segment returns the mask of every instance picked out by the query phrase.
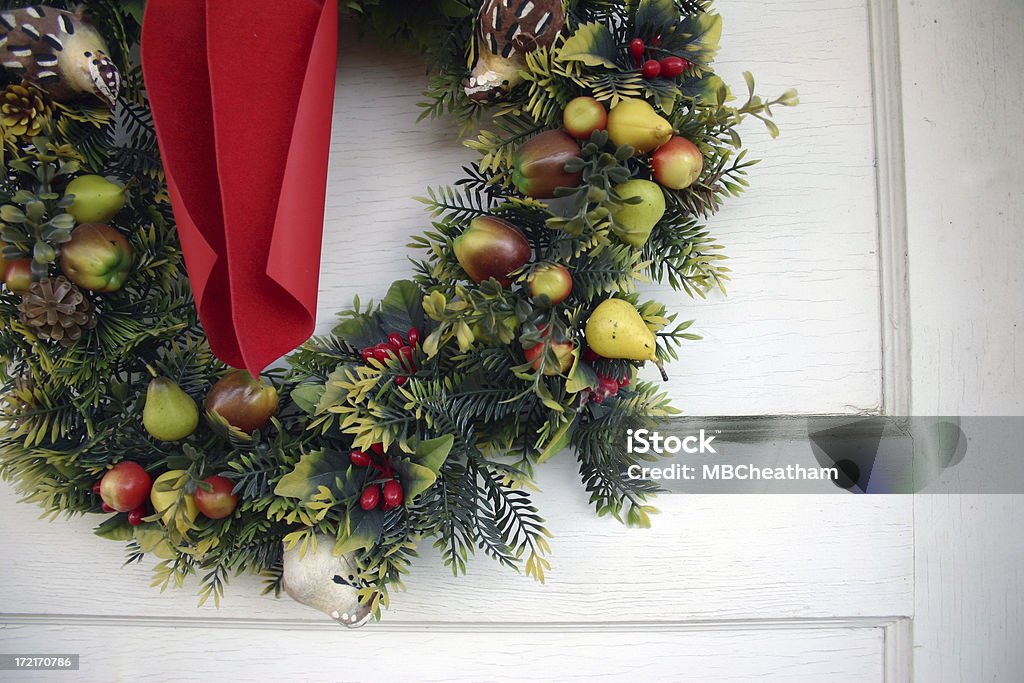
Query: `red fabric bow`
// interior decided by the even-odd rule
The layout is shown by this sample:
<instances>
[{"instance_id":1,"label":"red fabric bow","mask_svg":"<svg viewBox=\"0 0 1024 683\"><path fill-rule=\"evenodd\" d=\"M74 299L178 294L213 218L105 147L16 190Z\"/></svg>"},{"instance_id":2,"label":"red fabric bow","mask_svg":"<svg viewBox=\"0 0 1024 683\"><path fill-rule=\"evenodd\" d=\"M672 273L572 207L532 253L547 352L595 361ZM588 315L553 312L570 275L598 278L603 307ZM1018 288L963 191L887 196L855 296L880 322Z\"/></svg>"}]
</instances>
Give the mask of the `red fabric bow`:
<instances>
[{"instance_id":1,"label":"red fabric bow","mask_svg":"<svg viewBox=\"0 0 1024 683\"><path fill-rule=\"evenodd\" d=\"M278 0L148 0L143 28L142 63L174 212L200 319L215 354L226 363L256 373L306 340L314 329L337 52L337 2L308 0L283 3Z\"/></svg>"}]
</instances>

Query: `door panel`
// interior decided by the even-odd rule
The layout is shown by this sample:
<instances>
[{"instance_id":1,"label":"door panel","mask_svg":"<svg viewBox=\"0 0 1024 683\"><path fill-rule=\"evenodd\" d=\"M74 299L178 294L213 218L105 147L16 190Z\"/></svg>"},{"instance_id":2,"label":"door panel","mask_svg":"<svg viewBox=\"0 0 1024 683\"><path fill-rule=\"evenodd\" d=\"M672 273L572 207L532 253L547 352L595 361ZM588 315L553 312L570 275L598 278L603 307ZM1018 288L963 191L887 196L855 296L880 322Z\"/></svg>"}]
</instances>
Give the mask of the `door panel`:
<instances>
[{"instance_id":1,"label":"door panel","mask_svg":"<svg viewBox=\"0 0 1024 683\"><path fill-rule=\"evenodd\" d=\"M892 646L895 625L913 612L913 506L908 498L873 496L662 496L652 530L632 530L593 515L572 462L557 459L541 472L538 502L554 535L552 569L544 587L479 558L471 563L469 576L453 579L428 547L383 624L348 633L293 602L260 596L258 578L233 579L223 606L196 609L194 592L150 590L149 565L121 568L123 548L92 536L87 518L46 526L5 487L0 488L0 536L6 544L0 582L0 651L63 649L89 655L91 680L125 679L158 666L169 681L211 670L243 680L265 680L269 671L343 680L434 680L525 679L864 681L892 679L905 650ZM722 74L742 88L741 70L750 67L769 96L796 85L804 105L779 112L784 137L774 141L752 121L744 137L764 163L752 169L752 189L710 222L731 256L735 277L728 299L714 293L702 302L653 286L647 291L692 318L705 340L688 347L666 388L688 414L849 413L877 410L882 404L879 235L867 5L861 2L768 3L746 0L721 4L726 26L720 60ZM349 306L354 296L379 298L393 279L410 275L408 236L429 226L421 205L410 198L457 179L459 166L474 157L453 142L454 130L445 123L415 124L423 66L379 47L356 43L351 30L344 32L330 175L318 330L329 331L335 310ZM391 647L398 639L409 648L396 655ZM174 666L159 661L174 653Z\"/></svg>"}]
</instances>

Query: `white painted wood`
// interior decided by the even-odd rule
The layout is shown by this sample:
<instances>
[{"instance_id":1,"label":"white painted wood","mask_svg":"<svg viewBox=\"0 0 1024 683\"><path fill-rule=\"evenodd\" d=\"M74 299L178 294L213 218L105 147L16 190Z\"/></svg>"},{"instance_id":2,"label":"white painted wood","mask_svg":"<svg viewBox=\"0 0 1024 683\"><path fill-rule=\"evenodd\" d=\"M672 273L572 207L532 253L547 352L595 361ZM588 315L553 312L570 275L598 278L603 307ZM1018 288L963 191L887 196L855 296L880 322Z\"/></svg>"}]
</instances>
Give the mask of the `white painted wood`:
<instances>
[{"instance_id":1,"label":"white painted wood","mask_svg":"<svg viewBox=\"0 0 1024 683\"><path fill-rule=\"evenodd\" d=\"M574 631L571 626L554 630L468 626L414 631L363 630L355 632L317 629L251 629L236 631L169 624L156 626L127 622L103 624L104 644L97 644L96 624L72 621L65 625L14 625L4 631L3 648L34 652L44 645L51 651L82 653L81 668L74 680L91 681L134 680L144 671L147 681L230 680L234 681L305 680L450 682L455 681L664 681L816 683L860 683L883 680L886 629L882 626L849 624L727 624L694 628L676 625L641 630L633 627L595 631ZM18 673L17 680L60 680L69 674L48 673L33 675ZM423 665L440 660L445 664Z\"/></svg>"},{"instance_id":2,"label":"white painted wood","mask_svg":"<svg viewBox=\"0 0 1024 683\"><path fill-rule=\"evenodd\" d=\"M388 680L714 680L907 681L907 616L913 615L913 501L902 497L664 496L652 530L630 530L594 516L571 463L560 460L543 469L539 502L553 532L554 566L544 587L478 558L467 577L452 579L428 547L384 624L355 633L340 631L306 608L260 596L257 579L235 579L223 607L196 609L194 592L150 590L148 567L120 568L122 548L91 536L92 519L42 526L34 509L15 504L7 487L0 487L0 625L0 651L65 646L93 654L87 680L116 680L163 671L155 680L186 680L212 673L241 680L292 679ZM674 368L669 391L691 415L873 411L884 407L879 238L875 143L878 116L873 107L867 5L863 2L770 3L736 0L720 7L727 19L720 71L739 88L744 67L753 70L767 95L798 86L804 106L778 112L785 135L774 142L753 123L744 136L764 162L751 173L753 189L712 221L737 271L729 298L694 302L659 287L649 291L693 318L704 337ZM343 39L318 328L329 330L334 311L350 304L353 296L379 297L393 279L410 274L405 245L410 234L428 226L421 206L408 198L458 178L458 166L473 157L452 144L453 130L442 123L414 124L423 67L386 50L354 44L349 31Z\"/></svg>"},{"instance_id":3,"label":"white painted wood","mask_svg":"<svg viewBox=\"0 0 1024 683\"><path fill-rule=\"evenodd\" d=\"M661 511L650 530L627 529L612 520L596 518L580 486L573 462L553 461L541 473L538 503L553 534L552 569L544 586L504 569L485 557L475 558L467 576L454 578L426 543L403 592L396 593L384 624L474 621L551 623L568 621L610 624L626 621L900 616L913 613L911 500L901 497L743 495L729 496L663 495L657 503ZM0 613L184 616L195 615L195 586L162 594L149 588L150 565L121 568L124 551L119 544L101 541L90 534L96 518L46 525L36 520L37 511L0 495L4 555L0 585ZM234 578L219 612L209 605L199 612L212 618L273 618L321 621L324 617L287 599L277 601L261 595L257 578Z\"/></svg>"},{"instance_id":4,"label":"white painted wood","mask_svg":"<svg viewBox=\"0 0 1024 683\"><path fill-rule=\"evenodd\" d=\"M910 276L913 325L913 402L915 414L1021 415L1024 407L1024 338L1019 329L1024 319L1024 246L1019 237L1024 207L1024 136L1016 123L1024 91L1019 69L1024 60L1024 5L1017 0L996 0L965 4L949 0L899 1L906 141ZM915 678L922 683L1024 680L1024 602L1024 552L1019 539L1024 516L1024 496L917 496L914 505L916 525Z\"/></svg>"}]
</instances>

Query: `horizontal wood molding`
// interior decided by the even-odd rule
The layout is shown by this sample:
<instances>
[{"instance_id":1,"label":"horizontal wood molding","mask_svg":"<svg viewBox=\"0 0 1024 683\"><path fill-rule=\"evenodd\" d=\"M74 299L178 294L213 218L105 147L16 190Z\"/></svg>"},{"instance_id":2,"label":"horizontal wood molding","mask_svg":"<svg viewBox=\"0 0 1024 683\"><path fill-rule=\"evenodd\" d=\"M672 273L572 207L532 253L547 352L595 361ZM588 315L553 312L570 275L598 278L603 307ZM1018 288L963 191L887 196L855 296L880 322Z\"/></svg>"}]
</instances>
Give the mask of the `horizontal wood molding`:
<instances>
[{"instance_id":1,"label":"horizontal wood molding","mask_svg":"<svg viewBox=\"0 0 1024 683\"><path fill-rule=\"evenodd\" d=\"M578 621L548 622L461 621L405 622L390 620L369 624L357 631L375 633L400 633L428 631L508 633L527 632L618 632L622 631L701 632L723 631L730 632L787 630L792 631L829 629L892 629L910 620L903 616L767 619L663 620L652 619L605 623ZM326 617L296 620L244 618L192 617L157 617L122 615L26 614L0 613L0 626L84 626L100 628L114 626L160 627L173 628L326 631L348 631Z\"/></svg>"}]
</instances>

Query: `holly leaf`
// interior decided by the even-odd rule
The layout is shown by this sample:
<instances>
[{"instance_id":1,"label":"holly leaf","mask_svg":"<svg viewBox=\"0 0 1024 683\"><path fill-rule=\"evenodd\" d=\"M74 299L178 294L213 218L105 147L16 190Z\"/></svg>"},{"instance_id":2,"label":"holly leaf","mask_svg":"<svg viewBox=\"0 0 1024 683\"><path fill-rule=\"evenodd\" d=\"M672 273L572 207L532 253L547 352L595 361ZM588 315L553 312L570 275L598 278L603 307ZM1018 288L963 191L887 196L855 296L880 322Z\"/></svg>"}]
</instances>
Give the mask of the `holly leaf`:
<instances>
[{"instance_id":1,"label":"holly leaf","mask_svg":"<svg viewBox=\"0 0 1024 683\"><path fill-rule=\"evenodd\" d=\"M315 414L317 406L326 391L327 386L318 384L303 384L293 389L290 393L291 400L304 412L311 416Z\"/></svg>"},{"instance_id":2,"label":"holly leaf","mask_svg":"<svg viewBox=\"0 0 1024 683\"><path fill-rule=\"evenodd\" d=\"M122 541L132 540L134 528L128 523L126 515L120 514L111 516L94 529L94 533L98 536L107 540Z\"/></svg>"},{"instance_id":3,"label":"holly leaf","mask_svg":"<svg viewBox=\"0 0 1024 683\"><path fill-rule=\"evenodd\" d=\"M722 20L720 14L698 13L683 20L676 31L686 36L686 43L683 48L684 56L688 61L705 66L710 64L714 59L718 49L722 30Z\"/></svg>"},{"instance_id":4,"label":"holly leaf","mask_svg":"<svg viewBox=\"0 0 1024 683\"><path fill-rule=\"evenodd\" d=\"M393 462L395 469L399 474L399 478L404 490L405 499L410 501L422 493L428 490L436 483L437 475L429 468L415 463L408 459L402 458Z\"/></svg>"},{"instance_id":5,"label":"holly leaf","mask_svg":"<svg viewBox=\"0 0 1024 683\"><path fill-rule=\"evenodd\" d=\"M734 98L728 87L722 79L713 73L705 73L703 77L696 79L688 79L681 85L680 90L684 97L710 104L715 103L720 105Z\"/></svg>"},{"instance_id":6,"label":"holly leaf","mask_svg":"<svg viewBox=\"0 0 1024 683\"><path fill-rule=\"evenodd\" d=\"M359 349L379 343L384 336L376 317L365 314L357 314L339 323L333 330L333 334L341 338L355 348Z\"/></svg>"},{"instance_id":7,"label":"holly leaf","mask_svg":"<svg viewBox=\"0 0 1024 683\"><path fill-rule=\"evenodd\" d=\"M635 22L637 36L649 40L667 32L677 24L679 15L673 0L641 0L636 11Z\"/></svg>"},{"instance_id":8,"label":"holly leaf","mask_svg":"<svg viewBox=\"0 0 1024 683\"><path fill-rule=\"evenodd\" d=\"M337 485L337 480L346 481L350 464L338 454L321 451L313 451L302 456L293 470L281 478L275 488L274 493L279 496L298 499L306 503L312 502L314 496L318 491L320 486L325 486L336 494L342 493Z\"/></svg>"},{"instance_id":9,"label":"holly leaf","mask_svg":"<svg viewBox=\"0 0 1024 683\"><path fill-rule=\"evenodd\" d=\"M440 470L451 451L454 441L454 436L449 434L441 437L420 442L416 447L415 452L411 459L416 463L430 470L436 475Z\"/></svg>"},{"instance_id":10,"label":"holly leaf","mask_svg":"<svg viewBox=\"0 0 1024 683\"><path fill-rule=\"evenodd\" d=\"M384 513L379 510L364 511L358 508L349 514L359 517L347 535L344 529L339 530L339 538L333 549L333 555L338 556L351 552L371 548L382 532L384 521Z\"/></svg>"},{"instance_id":11,"label":"holly leaf","mask_svg":"<svg viewBox=\"0 0 1024 683\"><path fill-rule=\"evenodd\" d=\"M412 327L422 328L424 315L421 303L423 298L423 291L413 282L405 279L394 282L381 302L380 311L380 323L384 330L404 335L407 330Z\"/></svg>"},{"instance_id":12,"label":"holly leaf","mask_svg":"<svg viewBox=\"0 0 1024 683\"><path fill-rule=\"evenodd\" d=\"M581 25L573 35L565 41L559 52L558 57L565 61L579 61L588 66L600 66L610 69L618 69L615 63L616 49L614 38L608 28L603 24L595 22Z\"/></svg>"}]
</instances>

